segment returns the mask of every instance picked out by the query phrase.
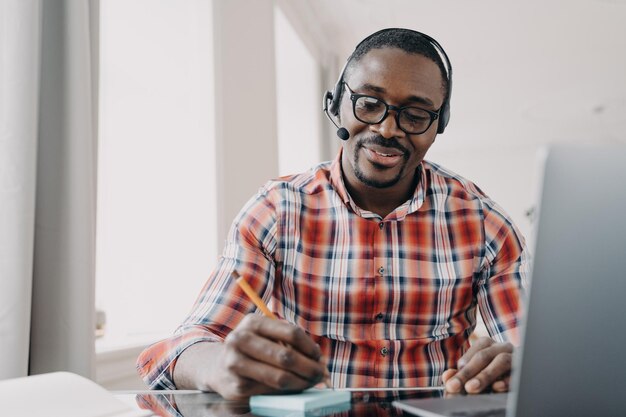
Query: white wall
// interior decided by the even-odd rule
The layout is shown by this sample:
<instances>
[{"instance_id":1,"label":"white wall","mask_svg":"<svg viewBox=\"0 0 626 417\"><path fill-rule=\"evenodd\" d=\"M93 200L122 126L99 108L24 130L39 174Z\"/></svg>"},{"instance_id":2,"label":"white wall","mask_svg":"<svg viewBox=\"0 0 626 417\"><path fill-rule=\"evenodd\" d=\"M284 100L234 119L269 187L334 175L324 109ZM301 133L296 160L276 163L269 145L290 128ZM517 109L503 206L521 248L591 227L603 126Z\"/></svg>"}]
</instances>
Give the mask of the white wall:
<instances>
[{"instance_id":1,"label":"white wall","mask_svg":"<svg viewBox=\"0 0 626 417\"><path fill-rule=\"evenodd\" d=\"M320 110L321 104L320 73L318 64L279 7L275 7L276 70L277 94L278 140L279 172L280 176L302 172L317 164L321 161L321 117Z\"/></svg>"},{"instance_id":2,"label":"white wall","mask_svg":"<svg viewBox=\"0 0 626 417\"><path fill-rule=\"evenodd\" d=\"M274 10L272 0L214 0L215 74L216 129L217 207L218 222L217 229L218 246L223 247L224 239L232 221L243 205L267 180L278 176L278 154L274 41Z\"/></svg>"}]
</instances>

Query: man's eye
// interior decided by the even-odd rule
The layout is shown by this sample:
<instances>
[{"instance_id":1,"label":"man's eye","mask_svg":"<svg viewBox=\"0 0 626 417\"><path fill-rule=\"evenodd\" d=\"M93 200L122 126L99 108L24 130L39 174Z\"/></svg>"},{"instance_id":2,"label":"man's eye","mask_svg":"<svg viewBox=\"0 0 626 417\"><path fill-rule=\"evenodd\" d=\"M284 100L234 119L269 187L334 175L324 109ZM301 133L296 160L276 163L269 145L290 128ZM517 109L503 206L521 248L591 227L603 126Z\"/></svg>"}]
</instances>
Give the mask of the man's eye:
<instances>
[{"instance_id":1,"label":"man's eye","mask_svg":"<svg viewBox=\"0 0 626 417\"><path fill-rule=\"evenodd\" d=\"M365 111L378 111L382 108L382 104L379 100L372 98L366 97L362 97L357 101L357 105L359 109L361 109Z\"/></svg>"},{"instance_id":2,"label":"man's eye","mask_svg":"<svg viewBox=\"0 0 626 417\"><path fill-rule=\"evenodd\" d=\"M425 111L418 109L406 109L403 113L404 118L408 121L415 122L421 122L430 120L430 115Z\"/></svg>"}]
</instances>

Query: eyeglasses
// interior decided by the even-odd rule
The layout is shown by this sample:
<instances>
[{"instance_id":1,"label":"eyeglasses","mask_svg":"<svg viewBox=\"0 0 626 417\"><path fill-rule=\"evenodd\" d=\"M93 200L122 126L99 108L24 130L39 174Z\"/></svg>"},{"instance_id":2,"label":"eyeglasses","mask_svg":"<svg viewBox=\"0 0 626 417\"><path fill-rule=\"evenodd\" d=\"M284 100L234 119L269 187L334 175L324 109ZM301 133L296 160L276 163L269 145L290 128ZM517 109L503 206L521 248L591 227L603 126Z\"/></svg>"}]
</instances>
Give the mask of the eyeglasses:
<instances>
[{"instance_id":1,"label":"eyeglasses","mask_svg":"<svg viewBox=\"0 0 626 417\"><path fill-rule=\"evenodd\" d=\"M378 124L385 120L391 110L396 112L395 120L399 128L407 134L421 134L427 131L435 120L439 118L439 111L435 112L416 107L409 106L399 107L391 105L376 97L362 94L357 94L344 82L344 84L351 94L350 99L353 105L353 113L356 119L367 124Z\"/></svg>"}]
</instances>

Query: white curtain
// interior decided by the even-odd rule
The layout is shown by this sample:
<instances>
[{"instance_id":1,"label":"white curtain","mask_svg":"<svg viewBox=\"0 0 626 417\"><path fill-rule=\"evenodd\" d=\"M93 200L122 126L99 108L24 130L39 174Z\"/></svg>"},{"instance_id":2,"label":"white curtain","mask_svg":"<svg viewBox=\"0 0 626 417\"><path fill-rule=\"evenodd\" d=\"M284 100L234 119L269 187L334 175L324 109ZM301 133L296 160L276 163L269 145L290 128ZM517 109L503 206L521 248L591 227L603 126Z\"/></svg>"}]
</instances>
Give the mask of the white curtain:
<instances>
[{"instance_id":1,"label":"white curtain","mask_svg":"<svg viewBox=\"0 0 626 417\"><path fill-rule=\"evenodd\" d=\"M0 0L0 350L4 359L0 363L0 379L66 369L90 378L94 375L95 212L97 101L97 2L88 0Z\"/></svg>"}]
</instances>

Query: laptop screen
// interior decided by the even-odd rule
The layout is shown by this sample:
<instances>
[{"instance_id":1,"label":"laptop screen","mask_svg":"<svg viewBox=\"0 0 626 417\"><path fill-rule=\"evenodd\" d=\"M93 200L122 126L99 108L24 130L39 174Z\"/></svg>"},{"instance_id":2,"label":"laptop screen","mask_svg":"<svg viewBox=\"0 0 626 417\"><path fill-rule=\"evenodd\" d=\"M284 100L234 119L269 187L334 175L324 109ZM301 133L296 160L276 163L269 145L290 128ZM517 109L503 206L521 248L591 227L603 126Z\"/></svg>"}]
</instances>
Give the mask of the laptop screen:
<instances>
[{"instance_id":1,"label":"laptop screen","mask_svg":"<svg viewBox=\"0 0 626 417\"><path fill-rule=\"evenodd\" d=\"M546 162L530 291L528 302L522 354L518 355L517 374L513 386L517 399L510 402L510 416L531 416L626 415L626 405L622 399L626 385L626 258L626 146L597 147L569 145L550 149Z\"/></svg>"}]
</instances>

